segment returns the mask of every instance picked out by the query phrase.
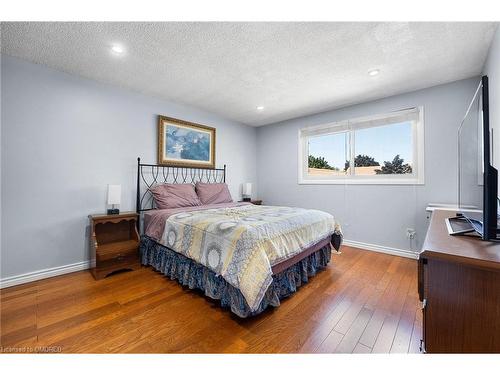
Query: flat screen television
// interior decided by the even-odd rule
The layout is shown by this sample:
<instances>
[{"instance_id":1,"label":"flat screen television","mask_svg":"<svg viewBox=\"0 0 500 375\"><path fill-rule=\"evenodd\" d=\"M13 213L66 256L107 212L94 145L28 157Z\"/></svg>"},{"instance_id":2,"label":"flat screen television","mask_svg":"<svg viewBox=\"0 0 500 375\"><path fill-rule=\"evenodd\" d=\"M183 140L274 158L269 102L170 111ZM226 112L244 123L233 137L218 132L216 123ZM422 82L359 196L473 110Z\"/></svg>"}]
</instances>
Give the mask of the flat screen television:
<instances>
[{"instance_id":1,"label":"flat screen television","mask_svg":"<svg viewBox=\"0 0 500 375\"><path fill-rule=\"evenodd\" d=\"M458 132L458 201L459 211L457 216L447 220L447 224L450 234L470 235L474 234L484 240L493 241L500 239L500 227L498 189L498 171L492 166L493 145L493 136L489 121L488 76L483 76L467 109Z\"/></svg>"}]
</instances>

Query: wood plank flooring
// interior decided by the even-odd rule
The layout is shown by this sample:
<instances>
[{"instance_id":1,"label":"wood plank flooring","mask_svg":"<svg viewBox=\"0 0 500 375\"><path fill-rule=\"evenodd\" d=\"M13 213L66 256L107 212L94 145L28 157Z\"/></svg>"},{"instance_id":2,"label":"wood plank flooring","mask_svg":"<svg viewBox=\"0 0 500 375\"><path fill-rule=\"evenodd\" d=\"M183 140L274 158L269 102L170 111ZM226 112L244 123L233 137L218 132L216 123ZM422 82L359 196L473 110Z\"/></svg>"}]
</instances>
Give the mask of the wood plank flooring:
<instances>
[{"instance_id":1,"label":"wood plank flooring","mask_svg":"<svg viewBox=\"0 0 500 375\"><path fill-rule=\"evenodd\" d=\"M87 270L0 290L1 306L0 345L5 349L47 347L66 353L78 352L97 353L115 352L138 353L154 352L165 353L404 353L418 353L422 322L417 293L417 263L413 260L344 246L340 255L333 254L329 267L315 276L296 293L282 302L281 306L249 319L239 319L200 293L186 289L149 268L114 275L96 282Z\"/></svg>"}]
</instances>

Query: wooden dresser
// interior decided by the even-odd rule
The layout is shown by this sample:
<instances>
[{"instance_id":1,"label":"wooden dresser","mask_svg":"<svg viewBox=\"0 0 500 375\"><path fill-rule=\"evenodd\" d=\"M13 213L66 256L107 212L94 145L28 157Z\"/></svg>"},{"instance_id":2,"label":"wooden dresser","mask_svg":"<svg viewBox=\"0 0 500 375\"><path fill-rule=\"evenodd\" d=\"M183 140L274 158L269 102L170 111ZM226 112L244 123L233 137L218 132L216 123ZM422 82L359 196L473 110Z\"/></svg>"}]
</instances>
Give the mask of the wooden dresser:
<instances>
[{"instance_id":1,"label":"wooden dresser","mask_svg":"<svg viewBox=\"0 0 500 375\"><path fill-rule=\"evenodd\" d=\"M139 252L139 236L137 230L137 219L138 215L134 212L126 212L114 215L89 215L91 230L90 244L91 254L91 272L96 279L101 279L114 272L128 269L133 270L140 267Z\"/></svg>"},{"instance_id":2,"label":"wooden dresser","mask_svg":"<svg viewBox=\"0 0 500 375\"><path fill-rule=\"evenodd\" d=\"M482 241L481 239L462 236L449 236L444 219L456 215L453 211L435 210L433 214L418 264L419 270L418 290L423 309L423 330L422 351L429 353L500 353L500 243Z\"/></svg>"}]
</instances>

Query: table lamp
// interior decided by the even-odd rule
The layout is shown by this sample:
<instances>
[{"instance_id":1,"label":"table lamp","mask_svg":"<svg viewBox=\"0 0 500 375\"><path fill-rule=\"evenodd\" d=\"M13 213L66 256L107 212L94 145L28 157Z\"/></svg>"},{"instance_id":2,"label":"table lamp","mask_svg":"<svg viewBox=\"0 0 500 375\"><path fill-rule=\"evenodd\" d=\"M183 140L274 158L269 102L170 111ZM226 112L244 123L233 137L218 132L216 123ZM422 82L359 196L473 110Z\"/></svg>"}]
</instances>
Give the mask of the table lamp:
<instances>
[{"instance_id":1,"label":"table lamp","mask_svg":"<svg viewBox=\"0 0 500 375\"><path fill-rule=\"evenodd\" d=\"M112 205L112 208L107 210L107 214L110 215L119 214L119 209L114 207L116 206L114 205L119 205L121 202L121 185L108 185L107 199L107 203L108 205Z\"/></svg>"},{"instance_id":2,"label":"table lamp","mask_svg":"<svg viewBox=\"0 0 500 375\"><path fill-rule=\"evenodd\" d=\"M244 185L243 183L242 200L246 202L247 202L251 201L252 185L251 183L245 183Z\"/></svg>"}]
</instances>

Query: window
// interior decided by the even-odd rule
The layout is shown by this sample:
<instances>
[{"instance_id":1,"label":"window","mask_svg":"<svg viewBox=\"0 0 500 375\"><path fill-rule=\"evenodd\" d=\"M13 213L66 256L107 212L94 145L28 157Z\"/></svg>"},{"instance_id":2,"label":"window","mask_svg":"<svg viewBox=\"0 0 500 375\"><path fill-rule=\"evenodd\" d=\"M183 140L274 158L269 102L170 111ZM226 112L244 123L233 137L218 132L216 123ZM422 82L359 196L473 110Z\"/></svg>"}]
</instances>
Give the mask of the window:
<instances>
[{"instance_id":1,"label":"window","mask_svg":"<svg viewBox=\"0 0 500 375\"><path fill-rule=\"evenodd\" d=\"M332 184L423 184L424 180L423 157L423 108L419 107L396 112L306 128L299 130L299 183Z\"/></svg>"}]
</instances>

